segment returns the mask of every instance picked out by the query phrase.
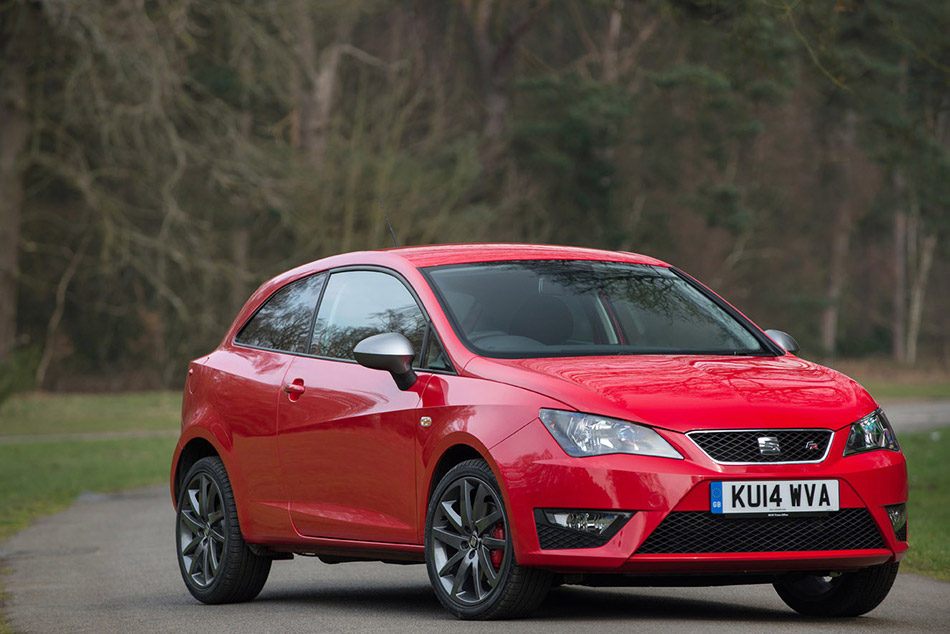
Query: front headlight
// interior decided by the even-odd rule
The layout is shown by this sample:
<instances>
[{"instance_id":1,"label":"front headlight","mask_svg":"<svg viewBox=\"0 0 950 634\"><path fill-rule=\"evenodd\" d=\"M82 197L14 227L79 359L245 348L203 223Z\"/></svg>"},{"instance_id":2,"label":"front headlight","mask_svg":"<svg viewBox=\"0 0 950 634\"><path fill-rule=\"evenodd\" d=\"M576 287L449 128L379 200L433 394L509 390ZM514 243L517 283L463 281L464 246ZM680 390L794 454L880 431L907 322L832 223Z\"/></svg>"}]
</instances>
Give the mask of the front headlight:
<instances>
[{"instance_id":1,"label":"front headlight","mask_svg":"<svg viewBox=\"0 0 950 634\"><path fill-rule=\"evenodd\" d=\"M852 424L844 454L846 456L882 449L900 452L900 448L895 434L889 422L880 408L879 409Z\"/></svg>"},{"instance_id":2,"label":"front headlight","mask_svg":"<svg viewBox=\"0 0 950 634\"><path fill-rule=\"evenodd\" d=\"M580 457L621 453L683 459L683 456L656 432L648 427L621 420L581 413L547 409L541 409L539 417L565 452L574 457Z\"/></svg>"}]
</instances>

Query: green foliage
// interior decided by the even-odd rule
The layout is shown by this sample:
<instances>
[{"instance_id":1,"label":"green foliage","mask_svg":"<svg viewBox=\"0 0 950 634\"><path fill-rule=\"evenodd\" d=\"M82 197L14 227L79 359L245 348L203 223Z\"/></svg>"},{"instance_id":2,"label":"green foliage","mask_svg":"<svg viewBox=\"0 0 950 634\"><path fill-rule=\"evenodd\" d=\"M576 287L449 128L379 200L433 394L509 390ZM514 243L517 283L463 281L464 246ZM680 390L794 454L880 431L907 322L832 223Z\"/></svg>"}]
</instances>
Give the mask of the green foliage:
<instances>
[{"instance_id":1,"label":"green foliage","mask_svg":"<svg viewBox=\"0 0 950 634\"><path fill-rule=\"evenodd\" d=\"M573 75L562 77L547 75L523 82L518 87L520 98L519 111L512 125L512 151L520 166L545 182L545 208L553 215L563 217L605 218L611 208L611 193L615 187L616 169L611 157L620 137L623 121L633 110L632 98L619 87L585 80Z\"/></svg>"},{"instance_id":2,"label":"green foliage","mask_svg":"<svg viewBox=\"0 0 950 634\"><path fill-rule=\"evenodd\" d=\"M18 164L26 166L18 302L17 338L42 351L61 279L77 257L78 267L66 290L46 387L171 387L180 383L185 363L214 346L239 306L260 282L285 268L340 251L390 246L380 199L404 244L462 241L554 241L639 251L668 259L720 287L753 315L796 322L803 343L819 340L819 314L827 305L830 214L845 205L853 212L852 260L842 302L842 346L858 354L887 347L891 329L892 279L872 269L888 271L894 210L914 207L919 236L938 234L941 241L931 280L946 278L950 193L950 124L947 119L950 4L925 0L809 3L750 0L652 0L648 2L528 3L351 2L154 4L120 8L105 0L32 4L42 17L29 67L31 140ZM949 306L932 290L925 299L931 355L946 354ZM500 128L488 133L489 114L500 110ZM10 385L10 368L0 375L0 393Z\"/></svg>"},{"instance_id":3,"label":"green foliage","mask_svg":"<svg viewBox=\"0 0 950 634\"><path fill-rule=\"evenodd\" d=\"M754 220L754 211L743 204L743 193L737 186L730 184L721 185L707 185L700 188L693 197L691 208L705 219L707 225L711 228L722 228L732 234L739 234L750 228Z\"/></svg>"}]
</instances>

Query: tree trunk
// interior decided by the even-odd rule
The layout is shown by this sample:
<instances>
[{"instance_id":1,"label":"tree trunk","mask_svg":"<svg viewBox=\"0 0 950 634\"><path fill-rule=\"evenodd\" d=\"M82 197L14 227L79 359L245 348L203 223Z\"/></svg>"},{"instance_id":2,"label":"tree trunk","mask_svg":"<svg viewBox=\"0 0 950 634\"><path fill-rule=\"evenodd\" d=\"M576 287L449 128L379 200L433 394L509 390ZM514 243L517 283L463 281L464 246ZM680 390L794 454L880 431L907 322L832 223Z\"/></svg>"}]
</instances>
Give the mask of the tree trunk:
<instances>
[{"instance_id":1,"label":"tree trunk","mask_svg":"<svg viewBox=\"0 0 950 634\"><path fill-rule=\"evenodd\" d=\"M911 288L908 321L906 351L906 362L913 365L917 360L918 341L929 274L933 262L937 244L937 236L932 234L923 238L920 245L918 263L914 272L913 281Z\"/></svg>"},{"instance_id":2,"label":"tree trunk","mask_svg":"<svg viewBox=\"0 0 950 634\"><path fill-rule=\"evenodd\" d=\"M310 4L303 0L298 0L294 8L297 30L296 46L301 71L297 75L296 93L299 145L308 164L315 168L321 168L325 159L329 127L336 90L340 62L344 45L349 42L359 14L359 3L351 2L340 14L340 20L337 26L335 40L326 46L317 58L317 51L313 17L310 11Z\"/></svg>"},{"instance_id":3,"label":"tree trunk","mask_svg":"<svg viewBox=\"0 0 950 634\"><path fill-rule=\"evenodd\" d=\"M822 313L821 322L821 339L823 352L828 356L835 356L841 298L846 278L846 271L850 246L850 239L852 228L851 210L848 201L842 201L835 210L835 214L832 230L832 239L828 290L826 298L826 305Z\"/></svg>"},{"instance_id":4,"label":"tree trunk","mask_svg":"<svg viewBox=\"0 0 950 634\"><path fill-rule=\"evenodd\" d=\"M893 298L892 353L895 362L903 364L907 358L906 339L907 319L907 273L908 241L906 199L907 188L903 172L897 167L893 172L892 183L898 207L894 219L894 273L895 277ZM901 109L903 112L907 97L907 78L908 64L906 59L902 59L900 65L900 77L898 83Z\"/></svg>"},{"instance_id":5,"label":"tree trunk","mask_svg":"<svg viewBox=\"0 0 950 634\"><path fill-rule=\"evenodd\" d=\"M624 4L623 0L615 0L611 9L607 33L602 57L603 61L602 78L605 84L615 83L619 77L619 56L618 49L622 23L623 9Z\"/></svg>"},{"instance_id":6,"label":"tree trunk","mask_svg":"<svg viewBox=\"0 0 950 634\"><path fill-rule=\"evenodd\" d=\"M35 374L35 380L36 388L43 389L47 376L55 355L60 324L65 313L66 303L66 296L70 285L85 255L86 248L91 240L93 233L89 229L81 239L58 283L55 298L55 308L47 325L47 333L41 358Z\"/></svg>"},{"instance_id":7,"label":"tree trunk","mask_svg":"<svg viewBox=\"0 0 950 634\"><path fill-rule=\"evenodd\" d=\"M826 304L821 317L821 341L823 353L829 357L835 356L841 300L846 280L851 238L855 217L854 202L852 197L844 194L837 202L834 209L831 230L831 249ZM851 160L856 143L856 112L847 111L834 135L832 158L841 168L842 172L841 178L847 189L850 184L853 167Z\"/></svg>"},{"instance_id":8,"label":"tree trunk","mask_svg":"<svg viewBox=\"0 0 950 634\"><path fill-rule=\"evenodd\" d=\"M0 363L8 361L15 345L18 283L18 261L23 195L23 163L21 159L31 132L28 110L27 68L31 58L29 48L34 40L36 16L33 7L24 7L19 13L23 20L3 52L5 63L0 76Z\"/></svg>"},{"instance_id":9,"label":"tree trunk","mask_svg":"<svg viewBox=\"0 0 950 634\"><path fill-rule=\"evenodd\" d=\"M514 54L520 40L550 6L550 0L542 1L510 29L495 47L488 31L494 7L492 0L465 0L462 4L472 51L476 78L485 109L485 121L483 129L483 139L486 150L483 161L490 162L498 148L498 143L504 128L504 118L510 104L509 85L514 66Z\"/></svg>"},{"instance_id":10,"label":"tree trunk","mask_svg":"<svg viewBox=\"0 0 950 634\"><path fill-rule=\"evenodd\" d=\"M895 361L902 364L906 361L906 318L907 288L906 284L907 274L906 270L907 222L906 213L902 209L894 214L894 273L895 277L893 299L892 348L892 354Z\"/></svg>"}]
</instances>

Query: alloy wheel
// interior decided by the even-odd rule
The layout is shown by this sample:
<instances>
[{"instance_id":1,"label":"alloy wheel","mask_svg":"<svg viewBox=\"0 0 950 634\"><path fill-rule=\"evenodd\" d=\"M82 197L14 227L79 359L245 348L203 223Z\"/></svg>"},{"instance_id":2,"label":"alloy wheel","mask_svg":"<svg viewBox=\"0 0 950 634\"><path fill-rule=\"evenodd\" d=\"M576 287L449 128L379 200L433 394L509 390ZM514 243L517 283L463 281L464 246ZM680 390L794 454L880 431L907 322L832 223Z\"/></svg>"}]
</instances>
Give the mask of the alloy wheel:
<instances>
[{"instance_id":1,"label":"alloy wheel","mask_svg":"<svg viewBox=\"0 0 950 634\"><path fill-rule=\"evenodd\" d=\"M225 545L225 516L224 501L218 486L206 473L198 473L187 484L179 518L179 549L186 573L193 584L198 588L207 588L214 582L222 562Z\"/></svg>"},{"instance_id":2,"label":"alloy wheel","mask_svg":"<svg viewBox=\"0 0 950 634\"><path fill-rule=\"evenodd\" d=\"M502 503L492 485L477 477L465 476L451 483L439 498L431 529L431 545L434 565L442 588L451 599L461 605L475 605L488 600L502 581L507 560L510 556L507 537L508 531Z\"/></svg>"}]
</instances>

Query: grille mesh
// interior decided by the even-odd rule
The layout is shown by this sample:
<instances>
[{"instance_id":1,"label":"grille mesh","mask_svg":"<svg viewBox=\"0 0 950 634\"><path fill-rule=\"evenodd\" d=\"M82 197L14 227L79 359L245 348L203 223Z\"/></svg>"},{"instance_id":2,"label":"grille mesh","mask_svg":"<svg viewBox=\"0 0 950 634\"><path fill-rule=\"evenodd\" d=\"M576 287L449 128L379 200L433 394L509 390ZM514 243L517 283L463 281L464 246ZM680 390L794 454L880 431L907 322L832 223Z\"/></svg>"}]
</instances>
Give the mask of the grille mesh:
<instances>
[{"instance_id":1,"label":"grille mesh","mask_svg":"<svg viewBox=\"0 0 950 634\"><path fill-rule=\"evenodd\" d=\"M537 528L540 547L544 549L562 549L593 548L602 546L607 542L601 536L542 523L537 523Z\"/></svg>"},{"instance_id":2,"label":"grille mesh","mask_svg":"<svg viewBox=\"0 0 950 634\"><path fill-rule=\"evenodd\" d=\"M671 512L636 552L639 554L766 552L877 549L885 546L877 526L866 508L849 508L821 517L801 517L729 518L717 517L706 511Z\"/></svg>"},{"instance_id":3,"label":"grille mesh","mask_svg":"<svg viewBox=\"0 0 950 634\"><path fill-rule=\"evenodd\" d=\"M813 462L819 461L824 457L833 433L828 430L760 430L758 431L737 431L691 432L687 435L708 455L716 462L740 463ZM758 438L769 437L777 440L782 452L775 455L764 455L760 452Z\"/></svg>"}]
</instances>

